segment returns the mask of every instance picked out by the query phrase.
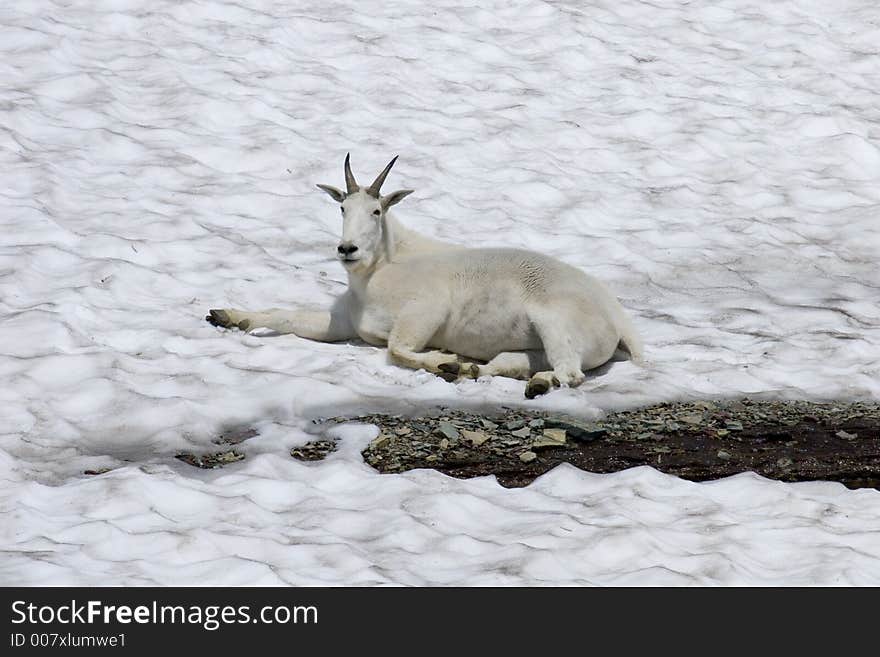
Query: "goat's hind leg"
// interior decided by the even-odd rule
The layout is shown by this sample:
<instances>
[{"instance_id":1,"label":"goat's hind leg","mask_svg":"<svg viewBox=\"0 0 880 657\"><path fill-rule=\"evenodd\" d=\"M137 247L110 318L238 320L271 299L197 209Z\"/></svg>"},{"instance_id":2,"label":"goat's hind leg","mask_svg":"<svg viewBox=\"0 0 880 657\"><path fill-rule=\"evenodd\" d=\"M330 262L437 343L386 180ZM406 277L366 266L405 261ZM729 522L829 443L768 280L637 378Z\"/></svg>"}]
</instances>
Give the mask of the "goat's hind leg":
<instances>
[{"instance_id":1,"label":"goat's hind leg","mask_svg":"<svg viewBox=\"0 0 880 657\"><path fill-rule=\"evenodd\" d=\"M576 387L585 380L584 371L593 369L608 361L613 356L620 337L610 321L603 317L590 315L569 307L544 307L530 316L544 347L551 370L538 372L532 376L526 387L525 396L531 399L561 385Z\"/></svg>"},{"instance_id":2,"label":"goat's hind leg","mask_svg":"<svg viewBox=\"0 0 880 657\"><path fill-rule=\"evenodd\" d=\"M528 381L524 395L529 399L545 394L553 388L565 385L572 387L580 385L585 379L582 369L583 340L580 326L563 312L549 312L545 310L532 317L533 323L541 339L549 366L548 370L535 372Z\"/></svg>"}]
</instances>

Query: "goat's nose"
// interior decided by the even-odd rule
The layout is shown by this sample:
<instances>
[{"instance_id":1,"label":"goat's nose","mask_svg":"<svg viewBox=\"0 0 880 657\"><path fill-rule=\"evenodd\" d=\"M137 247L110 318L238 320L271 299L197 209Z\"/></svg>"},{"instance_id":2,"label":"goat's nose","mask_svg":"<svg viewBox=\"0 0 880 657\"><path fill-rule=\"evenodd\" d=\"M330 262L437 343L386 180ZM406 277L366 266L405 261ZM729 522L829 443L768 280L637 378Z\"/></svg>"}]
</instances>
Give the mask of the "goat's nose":
<instances>
[{"instance_id":1,"label":"goat's nose","mask_svg":"<svg viewBox=\"0 0 880 657\"><path fill-rule=\"evenodd\" d=\"M357 251L358 247L354 245L344 243L337 246L337 251L342 255L349 255Z\"/></svg>"}]
</instances>

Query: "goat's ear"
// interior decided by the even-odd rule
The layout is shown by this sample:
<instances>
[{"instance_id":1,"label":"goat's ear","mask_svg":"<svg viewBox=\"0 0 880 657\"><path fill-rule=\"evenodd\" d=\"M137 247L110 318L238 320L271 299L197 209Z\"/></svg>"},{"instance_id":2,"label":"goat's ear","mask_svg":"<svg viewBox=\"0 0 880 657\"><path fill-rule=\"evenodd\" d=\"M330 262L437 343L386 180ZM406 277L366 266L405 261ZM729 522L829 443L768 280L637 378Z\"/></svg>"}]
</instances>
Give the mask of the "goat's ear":
<instances>
[{"instance_id":1,"label":"goat's ear","mask_svg":"<svg viewBox=\"0 0 880 657\"><path fill-rule=\"evenodd\" d=\"M345 199L345 193L338 189L329 185L317 184L316 186L328 194L336 201L340 203Z\"/></svg>"},{"instance_id":2,"label":"goat's ear","mask_svg":"<svg viewBox=\"0 0 880 657\"><path fill-rule=\"evenodd\" d=\"M415 190L399 190L382 197L381 202L382 206L386 209L398 203Z\"/></svg>"}]
</instances>

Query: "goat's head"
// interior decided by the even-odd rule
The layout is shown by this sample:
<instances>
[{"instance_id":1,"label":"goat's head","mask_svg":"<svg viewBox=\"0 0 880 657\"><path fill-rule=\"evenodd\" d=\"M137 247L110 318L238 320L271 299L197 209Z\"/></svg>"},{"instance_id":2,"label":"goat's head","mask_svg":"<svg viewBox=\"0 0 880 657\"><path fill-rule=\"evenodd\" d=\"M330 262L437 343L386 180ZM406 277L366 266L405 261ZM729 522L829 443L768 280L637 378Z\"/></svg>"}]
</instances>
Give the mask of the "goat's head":
<instances>
[{"instance_id":1,"label":"goat's head","mask_svg":"<svg viewBox=\"0 0 880 657\"><path fill-rule=\"evenodd\" d=\"M390 261L393 251L393 239L386 213L388 209L410 194L414 190L399 190L384 196L380 195L380 189L397 158L392 160L369 187L360 187L351 172L349 155L346 155L344 168L346 185L346 192L331 186L322 184L316 185L339 203L343 218L342 239L337 248L338 257L349 271L365 270L372 267L383 254Z\"/></svg>"}]
</instances>

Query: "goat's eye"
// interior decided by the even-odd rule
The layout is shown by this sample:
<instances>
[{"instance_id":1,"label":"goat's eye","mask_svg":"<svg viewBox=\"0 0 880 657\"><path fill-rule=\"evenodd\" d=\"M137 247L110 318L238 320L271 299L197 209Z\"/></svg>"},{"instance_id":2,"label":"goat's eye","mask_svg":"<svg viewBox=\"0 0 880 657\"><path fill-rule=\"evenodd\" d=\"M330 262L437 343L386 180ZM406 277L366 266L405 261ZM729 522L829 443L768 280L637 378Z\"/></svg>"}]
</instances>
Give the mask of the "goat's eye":
<instances>
[{"instance_id":1,"label":"goat's eye","mask_svg":"<svg viewBox=\"0 0 880 657\"><path fill-rule=\"evenodd\" d=\"M377 217L381 214L379 209L375 209L372 214Z\"/></svg>"},{"instance_id":2,"label":"goat's eye","mask_svg":"<svg viewBox=\"0 0 880 657\"><path fill-rule=\"evenodd\" d=\"M345 213L345 209L344 207L340 207L340 210L343 215Z\"/></svg>"}]
</instances>

